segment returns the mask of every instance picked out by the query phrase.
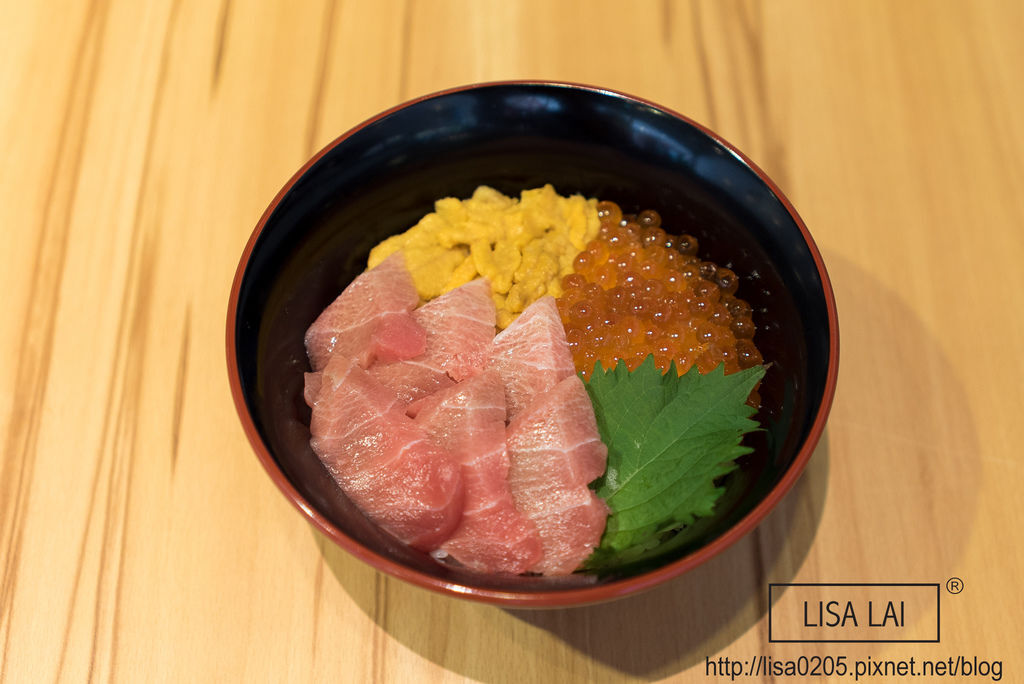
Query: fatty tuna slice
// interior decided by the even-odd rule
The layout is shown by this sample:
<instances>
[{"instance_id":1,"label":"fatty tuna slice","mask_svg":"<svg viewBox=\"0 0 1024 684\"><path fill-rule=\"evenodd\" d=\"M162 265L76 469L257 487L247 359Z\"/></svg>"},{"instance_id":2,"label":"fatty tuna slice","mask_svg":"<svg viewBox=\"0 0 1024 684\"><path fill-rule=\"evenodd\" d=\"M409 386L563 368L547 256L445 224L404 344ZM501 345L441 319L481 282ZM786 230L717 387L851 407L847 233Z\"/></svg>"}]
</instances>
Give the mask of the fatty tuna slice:
<instances>
[{"instance_id":1,"label":"fatty tuna slice","mask_svg":"<svg viewBox=\"0 0 1024 684\"><path fill-rule=\"evenodd\" d=\"M307 405L312 408L319 394L322 380L322 371L304 374L304 389L303 396Z\"/></svg>"},{"instance_id":2,"label":"fatty tuna slice","mask_svg":"<svg viewBox=\"0 0 1024 684\"><path fill-rule=\"evenodd\" d=\"M392 361L410 358L424 352L425 332L412 316L412 310L419 304L419 298L401 252L397 252L372 269L360 275L323 311L306 332L305 345L313 370L318 371L324 368L332 354L341 354L356 361L361 367L366 368L375 360Z\"/></svg>"},{"instance_id":3,"label":"fatty tuna slice","mask_svg":"<svg viewBox=\"0 0 1024 684\"><path fill-rule=\"evenodd\" d=\"M489 281L483 278L479 278L425 303L414 312L414 318L427 332L427 349L425 354L437 359L438 364L456 383L480 372L487 363L496 328L496 310Z\"/></svg>"},{"instance_id":4,"label":"fatty tuna slice","mask_svg":"<svg viewBox=\"0 0 1024 684\"><path fill-rule=\"evenodd\" d=\"M543 296L524 310L516 320L494 338L490 365L498 371L505 385L509 420L528 406L537 396L553 387L566 377L575 375L575 368L555 301L552 296Z\"/></svg>"},{"instance_id":5,"label":"fatty tuna slice","mask_svg":"<svg viewBox=\"0 0 1024 684\"><path fill-rule=\"evenodd\" d=\"M545 557L531 570L547 575L565 575L574 572L600 542L608 514L607 505L589 489L588 484L604 472L608 450L600 439L591 402L582 381L572 374L541 395L511 422L507 430L507 440L511 461L508 484L517 509L537 525L543 545Z\"/></svg>"},{"instance_id":6,"label":"fatty tuna slice","mask_svg":"<svg viewBox=\"0 0 1024 684\"><path fill-rule=\"evenodd\" d=\"M461 464L465 493L465 500L462 519L451 536L439 548L467 568L484 573L522 573L532 568L542 557L543 551L537 527L517 510L509 490L507 479L510 463L506 445L504 388L497 373L491 369L469 378L453 387L430 396L422 401L416 420L440 446L446 447Z\"/></svg>"},{"instance_id":7,"label":"fatty tuna slice","mask_svg":"<svg viewBox=\"0 0 1024 684\"><path fill-rule=\"evenodd\" d=\"M485 279L477 279L427 302L412 313L414 321L424 329L426 335L423 353L411 359L389 363L375 363L369 372L380 382L394 391L404 403L408 404L452 385L483 370L487 363L495 331L496 312L489 282Z\"/></svg>"},{"instance_id":8,"label":"fatty tuna slice","mask_svg":"<svg viewBox=\"0 0 1024 684\"><path fill-rule=\"evenodd\" d=\"M393 391L403 406L407 406L438 391L452 387L455 383L446 373L421 355L421 356L405 361L383 364L375 364L368 369L369 374L379 383ZM415 415L415 411L411 411L409 415Z\"/></svg>"},{"instance_id":9,"label":"fatty tuna slice","mask_svg":"<svg viewBox=\"0 0 1024 684\"><path fill-rule=\"evenodd\" d=\"M448 451L436 445L422 428L405 415L396 396L346 357L335 354L317 379L307 378L308 390L319 380L319 391L312 404L311 446L344 492L369 518L402 541L417 549L431 550L448 537L458 524L463 508L463 487L460 466Z\"/></svg>"}]
</instances>

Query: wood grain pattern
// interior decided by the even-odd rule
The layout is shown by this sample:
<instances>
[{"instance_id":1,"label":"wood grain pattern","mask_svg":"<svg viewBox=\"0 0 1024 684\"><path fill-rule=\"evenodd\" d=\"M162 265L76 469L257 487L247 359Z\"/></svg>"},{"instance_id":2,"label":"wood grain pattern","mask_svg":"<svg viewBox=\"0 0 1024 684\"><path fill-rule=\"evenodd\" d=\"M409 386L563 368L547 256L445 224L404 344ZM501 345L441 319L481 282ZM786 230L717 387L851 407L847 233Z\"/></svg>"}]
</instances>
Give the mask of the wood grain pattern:
<instances>
[{"instance_id":1,"label":"wood grain pattern","mask_svg":"<svg viewBox=\"0 0 1024 684\"><path fill-rule=\"evenodd\" d=\"M832 1L590 0L324 0L306 3L183 0L58 2L0 3L0 153L3 315L0 330L0 681L706 681L705 657L832 655L881 658L972 656L1002 660L1006 682L1021 677L1018 574L1024 568L1021 458L1024 309L1024 89L1024 4L991 0ZM374 573L314 532L281 497L250 452L229 397L223 354L224 317L231 276L248 235L275 192L312 153L361 120L411 97L471 81L540 77L597 84L647 97L707 124L742 149L778 181L812 230L834 281L842 332L840 384L829 426L804 478L764 524L722 555L682 579L632 600L570 611L520 612L448 600ZM964 578L965 593L943 597L941 645L768 645L766 582L893 581L944 582L949 575Z\"/></svg>"}]
</instances>

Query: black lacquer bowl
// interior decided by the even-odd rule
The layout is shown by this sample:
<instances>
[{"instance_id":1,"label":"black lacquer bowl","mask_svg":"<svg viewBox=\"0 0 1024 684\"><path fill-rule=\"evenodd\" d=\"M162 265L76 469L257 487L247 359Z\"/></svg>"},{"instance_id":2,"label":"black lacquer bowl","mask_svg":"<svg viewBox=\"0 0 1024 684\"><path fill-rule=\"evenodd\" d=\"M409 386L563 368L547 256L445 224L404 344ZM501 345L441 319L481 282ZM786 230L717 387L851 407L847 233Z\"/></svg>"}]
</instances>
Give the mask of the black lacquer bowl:
<instances>
[{"instance_id":1,"label":"black lacquer bowl","mask_svg":"<svg viewBox=\"0 0 1024 684\"><path fill-rule=\"evenodd\" d=\"M510 606L554 607L594 603L632 594L677 576L710 558L754 528L795 483L822 433L835 389L838 365L838 327L834 299L824 264L802 220L772 181L746 157L709 130L680 115L648 101L603 89L560 83L514 82L467 86L419 98L378 115L336 139L296 173L266 209L243 252L232 287L227 322L227 351L230 382L239 416L260 461L280 489L319 530L343 548L383 572L441 593ZM439 564L425 554L411 550L376 528L344 497L309 447L309 410L302 399L303 373L309 369L302 339L308 325L366 265L368 251L378 242L415 224L443 196L467 197L482 183L513 196L547 182L563 195L575 193L615 201L627 212L656 208L670 233L691 233L699 239L701 257L733 269L742 279L737 295L751 303L758 330L755 341L770 366L760 389L763 405L758 417L765 429L748 442L756 449L726 481L727 492L714 515L695 526L686 545L661 562L598 577L484 577Z\"/></svg>"}]
</instances>

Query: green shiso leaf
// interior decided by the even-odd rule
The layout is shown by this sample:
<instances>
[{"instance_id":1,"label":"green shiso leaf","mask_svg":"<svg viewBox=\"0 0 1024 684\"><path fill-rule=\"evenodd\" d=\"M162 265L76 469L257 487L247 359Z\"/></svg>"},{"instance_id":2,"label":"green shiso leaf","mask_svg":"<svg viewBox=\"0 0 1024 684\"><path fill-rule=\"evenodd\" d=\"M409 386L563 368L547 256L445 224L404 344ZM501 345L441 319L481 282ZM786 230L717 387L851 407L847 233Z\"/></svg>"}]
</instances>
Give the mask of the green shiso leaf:
<instances>
[{"instance_id":1,"label":"green shiso leaf","mask_svg":"<svg viewBox=\"0 0 1024 684\"><path fill-rule=\"evenodd\" d=\"M761 365L725 376L722 366L703 376L694 367L680 377L674 366L664 375L655 365L651 355L637 368L630 372L622 361L610 371L597 364L586 386L592 401L601 437L608 447L607 472L591 485L611 510L600 545L584 565L589 570L605 570L659 555L678 546L675 532L710 514L725 490L715 482L736 467L735 459L751 450L741 445L743 435L759 426L751 417L755 410L745 402L766 371Z\"/></svg>"}]
</instances>

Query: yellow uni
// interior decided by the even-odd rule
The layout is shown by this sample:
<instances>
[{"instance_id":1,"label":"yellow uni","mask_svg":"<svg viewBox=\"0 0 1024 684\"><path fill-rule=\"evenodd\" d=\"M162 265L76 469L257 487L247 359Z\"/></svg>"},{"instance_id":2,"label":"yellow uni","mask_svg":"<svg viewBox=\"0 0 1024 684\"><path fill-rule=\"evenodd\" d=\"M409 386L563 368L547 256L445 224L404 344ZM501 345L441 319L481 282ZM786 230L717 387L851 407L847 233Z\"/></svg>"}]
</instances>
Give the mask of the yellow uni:
<instances>
[{"instance_id":1,"label":"yellow uni","mask_svg":"<svg viewBox=\"0 0 1024 684\"><path fill-rule=\"evenodd\" d=\"M429 300L481 276L490 281L497 310L498 328L505 328L530 304L543 295L561 296L561 278L573 272L573 259L598 233L600 227L595 200L579 195L560 197L549 183L542 187L523 191L519 199L511 198L487 186L479 186L468 200L445 198L435 202L435 211L425 216L413 227L378 244L369 254L368 267L372 268L396 251L402 250L421 299Z\"/></svg>"}]
</instances>

